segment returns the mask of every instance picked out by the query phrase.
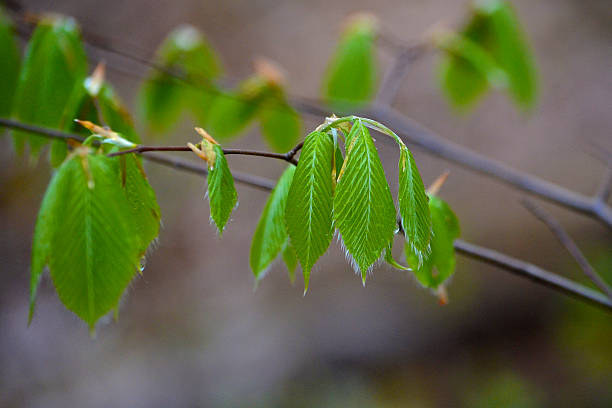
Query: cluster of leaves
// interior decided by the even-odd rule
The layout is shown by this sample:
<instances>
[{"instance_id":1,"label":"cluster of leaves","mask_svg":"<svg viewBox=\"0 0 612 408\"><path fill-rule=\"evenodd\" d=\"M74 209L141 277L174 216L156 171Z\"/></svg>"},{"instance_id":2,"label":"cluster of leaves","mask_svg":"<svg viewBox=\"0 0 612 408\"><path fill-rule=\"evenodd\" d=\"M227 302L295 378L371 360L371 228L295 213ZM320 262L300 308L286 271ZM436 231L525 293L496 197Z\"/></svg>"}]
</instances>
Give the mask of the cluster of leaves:
<instances>
[{"instance_id":1,"label":"cluster of leaves","mask_svg":"<svg viewBox=\"0 0 612 408\"><path fill-rule=\"evenodd\" d=\"M21 57L11 20L0 10L0 75L4 80L0 92L0 117L11 116L23 122L88 135L84 143L54 140L50 150L50 161L56 169L41 205L33 240L30 320L34 309L35 296L44 269L47 265L61 301L93 328L98 319L117 306L122 293L140 268L140 261L159 232L160 210L140 162L136 155L108 156L141 142L131 117L104 76L104 67L99 65L91 75L78 26L73 19L56 15L42 16ZM412 154L397 135L383 125L363 117L330 118L306 137L297 166L289 165L269 197L253 238L249 262L257 281L264 277L271 264L281 255L293 281L299 261L307 290L311 270L337 233L350 261L365 283L368 272L381 258L398 269L411 270L424 287L439 289L454 272L453 240L459 235L459 222L446 203L432 193L427 194ZM288 151L299 140L302 126L298 115L289 103L281 70L268 61L258 61L254 74L231 90L220 87L221 62L205 37L192 26L183 26L171 33L163 43L140 92L139 109L147 129L155 133L168 132L187 111L219 141L228 140L257 122L266 141L276 152ZM519 105L528 107L534 100L536 84L533 63L515 15L506 1L479 2L466 26L457 33L444 33L435 42L445 53L441 71L442 86L453 103L463 106L474 103L490 87L506 87ZM372 16L361 14L349 19L328 67L322 88L324 98L335 110L352 110L369 102L375 94L377 78L376 49L377 25ZM190 147L209 164L208 193L212 221L222 233L238 200L233 178L220 144L202 130L203 141ZM399 145L399 184L397 201L393 199L369 127L394 139ZM22 131L13 131L14 146L19 154L28 148L35 159L50 139ZM400 265L391 255L394 236L403 233L407 267Z\"/></svg>"},{"instance_id":2,"label":"cluster of leaves","mask_svg":"<svg viewBox=\"0 0 612 408\"><path fill-rule=\"evenodd\" d=\"M414 270L418 279L425 287L438 288L454 271L454 256L453 241L459 234L458 220L445 202L435 196L429 200L412 154L397 135L380 123L364 118L350 116L338 119L331 119L306 137L297 167L289 166L282 175L267 202L253 238L250 257L251 267L257 280L263 278L272 263L281 253L293 281L297 257L302 268L306 291L312 267L327 250L336 230L346 251L346 256L364 283L368 273L376 262L383 258L395 267L408 270L392 259L391 251L394 235L403 233L407 260ZM398 143L400 151L399 169L398 210L395 206L380 159L369 131L369 127L391 137ZM398 218L402 229L398 228Z\"/></svg>"}]
</instances>

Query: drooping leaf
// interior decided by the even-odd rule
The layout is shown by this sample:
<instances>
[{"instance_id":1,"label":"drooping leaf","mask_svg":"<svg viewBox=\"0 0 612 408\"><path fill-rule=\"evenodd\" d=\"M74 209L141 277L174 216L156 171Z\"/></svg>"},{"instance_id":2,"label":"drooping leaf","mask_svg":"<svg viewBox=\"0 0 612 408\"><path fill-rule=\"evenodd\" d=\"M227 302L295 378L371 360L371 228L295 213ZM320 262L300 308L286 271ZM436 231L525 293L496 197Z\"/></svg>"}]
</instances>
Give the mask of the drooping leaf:
<instances>
[{"instance_id":1,"label":"drooping leaf","mask_svg":"<svg viewBox=\"0 0 612 408\"><path fill-rule=\"evenodd\" d=\"M377 74L374 41L375 37L375 22L371 16L361 15L355 17L348 25L340 40L340 42L328 68L323 89L323 95L332 105L342 109L353 107L368 101L373 97L375 91Z\"/></svg>"},{"instance_id":2,"label":"drooping leaf","mask_svg":"<svg viewBox=\"0 0 612 408\"><path fill-rule=\"evenodd\" d=\"M315 131L306 137L297 168L289 191L285 219L291 245L295 250L303 271L305 287L307 291L311 269L320 256L324 254L332 240L332 210L333 204L332 193L332 166L333 142L330 136L324 133Z\"/></svg>"},{"instance_id":3,"label":"drooping leaf","mask_svg":"<svg viewBox=\"0 0 612 408\"><path fill-rule=\"evenodd\" d=\"M144 256L147 249L151 243L159 234L161 214L159 206L156 199L155 193L148 181L142 165L140 157L131 154L120 156L121 181L132 215L131 220L138 236L139 243L140 255Z\"/></svg>"},{"instance_id":4,"label":"drooping leaf","mask_svg":"<svg viewBox=\"0 0 612 408\"><path fill-rule=\"evenodd\" d=\"M397 269L407 271L411 271L412 269L404 266L394 259L392 253L392 246L393 242L392 240L384 251L384 257L386 262L393 267Z\"/></svg>"},{"instance_id":5,"label":"drooping leaf","mask_svg":"<svg viewBox=\"0 0 612 408\"><path fill-rule=\"evenodd\" d=\"M522 28L510 2L501 0L487 0L479 3L475 9L474 15L465 30L465 36L479 42L491 55L508 76L509 88L515 102L522 107L531 107L535 101L537 93L537 77L534 59Z\"/></svg>"},{"instance_id":6,"label":"drooping leaf","mask_svg":"<svg viewBox=\"0 0 612 408\"><path fill-rule=\"evenodd\" d=\"M222 71L221 65L215 53L202 33L192 26L184 25L170 33L158 51L156 61L156 67L144 83L140 95L140 105L142 114L149 128L156 132L163 132L168 130L178 121L185 110L191 111L201 126L206 125L207 115L215 96L218 91L213 82Z\"/></svg>"},{"instance_id":7,"label":"drooping leaf","mask_svg":"<svg viewBox=\"0 0 612 408\"><path fill-rule=\"evenodd\" d=\"M295 166L290 165L280 178L276 186L271 193L266 204L254 234L252 241L250 253L250 266L257 281L263 278L267 269L282 251L285 259L284 250L287 245L288 236L285 224L285 212L289 190L295 171Z\"/></svg>"},{"instance_id":8,"label":"drooping leaf","mask_svg":"<svg viewBox=\"0 0 612 408\"><path fill-rule=\"evenodd\" d=\"M236 135L247 128L252 122L256 118L262 98L257 94L251 94L248 92L239 92L223 93L218 95L213 104L209 113L208 124L211 134L214 134L216 139L223 140Z\"/></svg>"},{"instance_id":9,"label":"drooping leaf","mask_svg":"<svg viewBox=\"0 0 612 408\"><path fill-rule=\"evenodd\" d=\"M292 284L295 282L295 271L297 267L298 261L297 256L295 250L291 245L289 239L287 239L284 248L282 252L282 257L288 271L289 278Z\"/></svg>"},{"instance_id":10,"label":"drooping leaf","mask_svg":"<svg viewBox=\"0 0 612 408\"><path fill-rule=\"evenodd\" d=\"M118 159L99 155L79 153L74 155L59 168L47 191L37 223L33 248L32 283L32 299L43 266L47 262L59 297L66 307L87 322L92 329L99 318L117 306L121 295L139 268L142 244L133 223L133 213L121 183Z\"/></svg>"},{"instance_id":11,"label":"drooping leaf","mask_svg":"<svg viewBox=\"0 0 612 408\"><path fill-rule=\"evenodd\" d=\"M221 235L237 202L237 194L234 184L234 180L227 163L226 159L220 146L215 144L213 147L215 155L214 162L209 169L208 180L208 192L210 207L210 215L217 227L220 235Z\"/></svg>"},{"instance_id":12,"label":"drooping leaf","mask_svg":"<svg viewBox=\"0 0 612 408\"><path fill-rule=\"evenodd\" d=\"M283 100L278 100L275 98L265 103L261 110L260 117L261 131L267 142L276 152L286 152L293 148L300 136L301 122L297 112Z\"/></svg>"},{"instance_id":13,"label":"drooping leaf","mask_svg":"<svg viewBox=\"0 0 612 408\"><path fill-rule=\"evenodd\" d=\"M346 139L346 156L343 169L341 170L334 199L334 217L336 225L341 234L344 245L354 263L356 270L360 271L364 282L369 269L381 256L383 251L392 239L396 226L396 213L393 201L378 154L368 130L360 120L356 120Z\"/></svg>"},{"instance_id":14,"label":"drooping leaf","mask_svg":"<svg viewBox=\"0 0 612 408\"><path fill-rule=\"evenodd\" d=\"M77 25L72 19L63 17L53 16L43 19L38 25L27 46L15 98L14 116L23 122L58 128L60 124L65 123L64 113L77 85L85 78L87 70L87 61ZM28 140L32 154L36 155L42 146L49 142L46 138L21 131L13 131L16 150L22 152Z\"/></svg>"},{"instance_id":15,"label":"drooping leaf","mask_svg":"<svg viewBox=\"0 0 612 408\"><path fill-rule=\"evenodd\" d=\"M128 111L109 84L105 83L101 88L98 98L101 116L105 123L109 127L114 131L120 134L124 138L135 143L140 143L141 140L134 127L134 124L131 116Z\"/></svg>"},{"instance_id":16,"label":"drooping leaf","mask_svg":"<svg viewBox=\"0 0 612 408\"><path fill-rule=\"evenodd\" d=\"M453 274L455 266L455 254L453 244L455 239L459 237L460 231L459 222L456 216L446 202L435 196L431 196L429 200L429 206L431 214L433 230L433 234L431 242L431 254L419 267L419 260L412 250L408 242L405 247L406 253L406 259L413 269L416 277L420 284L428 288L436 289L442 284Z\"/></svg>"},{"instance_id":17,"label":"drooping leaf","mask_svg":"<svg viewBox=\"0 0 612 408\"><path fill-rule=\"evenodd\" d=\"M4 11L0 5L0 55L2 56L0 62L0 76L2 83L0 90L0 117L9 117L12 111L15 93L17 85L20 65L20 54L14 34L14 28L12 23L8 17L4 14Z\"/></svg>"},{"instance_id":18,"label":"drooping leaf","mask_svg":"<svg viewBox=\"0 0 612 408\"><path fill-rule=\"evenodd\" d=\"M406 240L417 259L419 259L419 265L429 254L430 250L431 228L431 218L429 209L428 200L423 183L414 159L411 153L405 146L400 146L399 175L399 184L398 197L399 211Z\"/></svg>"}]
</instances>

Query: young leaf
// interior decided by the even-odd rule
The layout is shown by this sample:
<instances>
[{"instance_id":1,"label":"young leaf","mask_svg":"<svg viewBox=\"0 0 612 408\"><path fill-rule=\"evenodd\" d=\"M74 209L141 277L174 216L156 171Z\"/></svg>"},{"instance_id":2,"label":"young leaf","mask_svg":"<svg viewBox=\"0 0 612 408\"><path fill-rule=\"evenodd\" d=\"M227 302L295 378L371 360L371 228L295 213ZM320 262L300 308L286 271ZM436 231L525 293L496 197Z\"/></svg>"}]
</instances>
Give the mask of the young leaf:
<instances>
[{"instance_id":1,"label":"young leaf","mask_svg":"<svg viewBox=\"0 0 612 408\"><path fill-rule=\"evenodd\" d=\"M266 204L254 234L252 241L250 253L250 266L257 281L264 277L266 270L277 257L287 246L288 237L285 225L285 212L289 190L295 171L295 166L290 165L280 178L276 186L271 193Z\"/></svg>"},{"instance_id":2,"label":"young leaf","mask_svg":"<svg viewBox=\"0 0 612 408\"><path fill-rule=\"evenodd\" d=\"M73 19L53 16L42 20L39 24L27 46L17 89L14 110L14 116L23 122L58 128L65 120L63 115L74 91L75 86L80 85L86 75L87 69L87 61L78 29ZM22 131L13 131L16 150L22 153L26 140L29 142L32 154L37 154L41 147L47 143L48 139Z\"/></svg>"},{"instance_id":3,"label":"young leaf","mask_svg":"<svg viewBox=\"0 0 612 408\"><path fill-rule=\"evenodd\" d=\"M109 84L106 83L102 85L100 92L97 97L98 99L100 110L100 114L106 125L118 133L124 138L135 143L140 143L140 138L135 129L132 118L128 111Z\"/></svg>"},{"instance_id":4,"label":"young leaf","mask_svg":"<svg viewBox=\"0 0 612 408\"><path fill-rule=\"evenodd\" d=\"M237 202L237 195L234 184L234 180L227 163L226 159L220 146L215 144L213 147L215 155L214 160L209 169L208 180L208 192L210 207L210 215L217 227L220 235L221 235Z\"/></svg>"},{"instance_id":5,"label":"young leaf","mask_svg":"<svg viewBox=\"0 0 612 408\"><path fill-rule=\"evenodd\" d=\"M360 120L356 120L346 139L346 156L343 169L341 170L334 199L334 219L341 234L343 242L356 267L361 273L364 283L368 271L372 264L380 258L383 251L392 239L396 226L396 211L384 171L372 139L367 129Z\"/></svg>"},{"instance_id":6,"label":"young leaf","mask_svg":"<svg viewBox=\"0 0 612 408\"><path fill-rule=\"evenodd\" d=\"M420 284L428 288L436 289L442 284L453 274L455 266L455 254L453 244L455 239L459 236L460 232L459 222L456 216L446 202L435 196L431 196L429 202L429 206L431 214L433 230L433 234L431 242L431 255L420 264L418 258L414 253L408 243L405 245L406 259L413 269L416 277Z\"/></svg>"},{"instance_id":7,"label":"young leaf","mask_svg":"<svg viewBox=\"0 0 612 408\"><path fill-rule=\"evenodd\" d=\"M16 39L13 33L14 28L12 23L6 15L0 5L0 54L2 58L0 62L0 78L2 78L2 85L0 88L0 117L7 117L11 114L13 105L20 65L20 53L18 48Z\"/></svg>"},{"instance_id":8,"label":"young leaf","mask_svg":"<svg viewBox=\"0 0 612 408\"><path fill-rule=\"evenodd\" d=\"M265 104L262 108L260 114L260 123L262 133L268 143L275 151L282 152L287 152L295 145L300 136L301 121L296 111L283 100L278 100L275 98Z\"/></svg>"},{"instance_id":9,"label":"young leaf","mask_svg":"<svg viewBox=\"0 0 612 408\"><path fill-rule=\"evenodd\" d=\"M258 94L252 95L248 92L239 91L235 93L224 93L217 96L209 112L208 127L211 133L219 140L227 139L246 129L258 113L260 103L262 99Z\"/></svg>"},{"instance_id":10,"label":"young leaf","mask_svg":"<svg viewBox=\"0 0 612 408\"><path fill-rule=\"evenodd\" d=\"M121 180L127 200L130 206L132 223L137 233L139 243L140 255L144 256L146 251L150 244L159 234L160 223L161 215L159 206L156 199L155 193L148 181L146 175L142 166L140 157L131 154L129 155L123 155L119 157L121 173Z\"/></svg>"},{"instance_id":11,"label":"young leaf","mask_svg":"<svg viewBox=\"0 0 612 408\"><path fill-rule=\"evenodd\" d=\"M144 83L140 95L140 105L145 121L151 130L158 132L166 131L177 122L185 109L190 109L197 118L201 126L205 125L206 112L210 109L214 96L217 92L217 88L212 82L221 72L221 65L212 48L202 33L192 26L184 25L173 31L166 39L158 51L156 62L162 69L156 69Z\"/></svg>"},{"instance_id":12,"label":"young leaf","mask_svg":"<svg viewBox=\"0 0 612 408\"><path fill-rule=\"evenodd\" d=\"M398 197L399 211L406 240L410 247L412 252L421 264L424 257L428 255L430 250L431 226L431 218L428 204L428 200L422 180L412 154L405 146L400 146L399 175L399 186Z\"/></svg>"},{"instance_id":13,"label":"young leaf","mask_svg":"<svg viewBox=\"0 0 612 408\"><path fill-rule=\"evenodd\" d=\"M376 64L374 43L375 35L375 22L372 16L366 15L358 15L348 24L328 68L325 80L323 92L325 98L336 107L343 108L352 107L369 101L375 92L376 80Z\"/></svg>"},{"instance_id":14,"label":"young leaf","mask_svg":"<svg viewBox=\"0 0 612 408\"><path fill-rule=\"evenodd\" d=\"M100 155L77 153L60 167L48 189L38 218L33 248L32 279L32 300L43 264L48 263L53 281L60 298L67 308L87 322L92 329L99 318L117 306L120 297L129 282L138 270L141 252L137 233L133 226L133 216L120 180L120 174L117 160Z\"/></svg>"},{"instance_id":15,"label":"young leaf","mask_svg":"<svg viewBox=\"0 0 612 408\"><path fill-rule=\"evenodd\" d=\"M332 238L332 209L333 205L332 192L332 166L333 142L330 136L321 132L313 132L306 137L299 161L289 192L285 217L287 229L291 244L295 250L303 271L305 287L305 292L308 287L310 273L313 266L318 259L328 248Z\"/></svg>"}]
</instances>

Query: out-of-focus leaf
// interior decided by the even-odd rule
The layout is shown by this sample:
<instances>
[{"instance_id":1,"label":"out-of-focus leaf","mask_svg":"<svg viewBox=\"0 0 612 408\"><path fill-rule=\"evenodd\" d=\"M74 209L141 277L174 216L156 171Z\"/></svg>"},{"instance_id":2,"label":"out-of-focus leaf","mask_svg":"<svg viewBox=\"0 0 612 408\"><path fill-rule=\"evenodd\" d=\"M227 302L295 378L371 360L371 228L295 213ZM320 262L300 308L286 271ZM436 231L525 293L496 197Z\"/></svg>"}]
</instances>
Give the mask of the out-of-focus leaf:
<instances>
[{"instance_id":1,"label":"out-of-focus leaf","mask_svg":"<svg viewBox=\"0 0 612 408\"><path fill-rule=\"evenodd\" d=\"M412 268L419 283L425 287L435 289L445 282L454 272L455 266L455 253L453 245L454 241L460 234L459 222L456 216L446 202L435 196L429 197L429 207L431 214L433 233L431 241L431 255L420 264L420 260L413 252L408 242L405 249L407 261Z\"/></svg>"},{"instance_id":2,"label":"out-of-focus leaf","mask_svg":"<svg viewBox=\"0 0 612 408\"><path fill-rule=\"evenodd\" d=\"M208 179L208 192L210 207L210 215L217 227L220 235L221 235L237 202L237 195L234 184L234 180L227 163L226 159L220 146L215 144L213 147L215 155L214 162L209 170Z\"/></svg>"},{"instance_id":3,"label":"out-of-focus leaf","mask_svg":"<svg viewBox=\"0 0 612 408\"><path fill-rule=\"evenodd\" d=\"M291 244L295 250L303 271L305 290L307 291L311 269L320 256L324 254L330 244L332 237L332 210L333 206L332 173L333 142L330 136L321 132L313 132L306 137L301 153L299 162L292 181L287 202L285 220Z\"/></svg>"},{"instance_id":4,"label":"out-of-focus leaf","mask_svg":"<svg viewBox=\"0 0 612 408\"><path fill-rule=\"evenodd\" d=\"M375 22L372 16L366 15L358 15L348 23L326 73L323 89L323 95L332 105L342 109L353 107L368 101L373 97L375 91L377 74L374 42L375 38Z\"/></svg>"},{"instance_id":5,"label":"out-of-focus leaf","mask_svg":"<svg viewBox=\"0 0 612 408\"><path fill-rule=\"evenodd\" d=\"M1 57L0 64L0 76L2 84L0 88L0 117L9 117L12 111L14 98L17 85L21 61L16 39L14 35L14 28L12 23L8 17L4 14L4 11L0 5L0 53Z\"/></svg>"},{"instance_id":6,"label":"out-of-focus leaf","mask_svg":"<svg viewBox=\"0 0 612 408\"><path fill-rule=\"evenodd\" d=\"M346 156L343 168L340 173L334 200L334 219L349 256L353 260L356 271L360 272L364 283L369 269L378 260L393 237L396 226L396 212L390 190L385 177L384 171L372 139L366 126L359 119L354 122L352 129L346 138Z\"/></svg>"},{"instance_id":7,"label":"out-of-focus leaf","mask_svg":"<svg viewBox=\"0 0 612 408\"><path fill-rule=\"evenodd\" d=\"M121 295L139 268L143 242L139 239L138 230L134 228L134 220L132 208L122 187L118 160L101 155L78 153L60 167L49 186L38 218L34 240L32 262L32 290L31 297L33 301L43 265L48 264L55 287L61 300L67 308L87 322L92 330L97 320L117 306Z\"/></svg>"},{"instance_id":8,"label":"out-of-focus leaf","mask_svg":"<svg viewBox=\"0 0 612 408\"><path fill-rule=\"evenodd\" d=\"M298 261L297 256L295 250L291 245L289 239L287 239L284 248L282 252L282 257L288 271L289 278L292 284L295 282L295 271L297 267Z\"/></svg>"},{"instance_id":9,"label":"out-of-focus leaf","mask_svg":"<svg viewBox=\"0 0 612 408\"><path fill-rule=\"evenodd\" d=\"M412 252L419 260L419 264L422 264L422 259L428 257L430 250L431 228L431 218L428 204L428 200L422 180L412 154L405 146L401 146L399 165L399 186L398 197L399 211L406 240L410 247Z\"/></svg>"},{"instance_id":10,"label":"out-of-focus leaf","mask_svg":"<svg viewBox=\"0 0 612 408\"><path fill-rule=\"evenodd\" d=\"M250 252L250 265L256 280L262 279L271 263L276 259L283 250L283 258L285 259L284 249L287 245L288 236L285 224L285 213L288 195L296 166L290 165L280 178L276 186L271 193L262 213L253 237ZM289 263L287 268L292 269Z\"/></svg>"},{"instance_id":11,"label":"out-of-focus leaf","mask_svg":"<svg viewBox=\"0 0 612 408\"><path fill-rule=\"evenodd\" d=\"M54 16L43 19L38 25L27 46L16 94L15 104L13 113L16 118L24 122L45 126L58 128L65 120L64 114L68 111L67 105L72 99L76 86L80 86L87 73L87 61L77 26L73 19L62 17ZM21 131L13 131L16 150L22 152L28 140L32 154L36 155L42 146L49 142L46 138Z\"/></svg>"},{"instance_id":12,"label":"out-of-focus leaf","mask_svg":"<svg viewBox=\"0 0 612 408\"><path fill-rule=\"evenodd\" d=\"M114 131L121 134L122 137L130 141L138 144L141 140L135 130L133 121L128 111L109 84L105 83L101 88L98 98L101 116L105 123L109 127Z\"/></svg>"},{"instance_id":13,"label":"out-of-focus leaf","mask_svg":"<svg viewBox=\"0 0 612 408\"><path fill-rule=\"evenodd\" d=\"M215 53L202 33L192 26L184 25L171 32L158 51L156 62L158 66L144 83L140 95L141 110L145 120L150 129L157 132L165 132L178 121L185 110L190 110L199 122L200 126L206 125L208 112L218 91L213 81L222 71L221 65Z\"/></svg>"},{"instance_id":14,"label":"out-of-focus leaf","mask_svg":"<svg viewBox=\"0 0 612 408\"><path fill-rule=\"evenodd\" d=\"M523 30L511 4L507 1L497 0L488 0L478 4L473 19L466 29L466 37L474 39L479 39L483 47L488 50L503 70L507 73L510 91L516 103L521 106L526 107L532 106L536 99L537 93L537 78L535 62Z\"/></svg>"},{"instance_id":15,"label":"out-of-focus leaf","mask_svg":"<svg viewBox=\"0 0 612 408\"><path fill-rule=\"evenodd\" d=\"M300 136L301 124L300 118L297 112L283 100L278 100L275 98L265 103L260 112L260 121L262 133L269 145L277 152L286 152L295 146Z\"/></svg>"}]
</instances>

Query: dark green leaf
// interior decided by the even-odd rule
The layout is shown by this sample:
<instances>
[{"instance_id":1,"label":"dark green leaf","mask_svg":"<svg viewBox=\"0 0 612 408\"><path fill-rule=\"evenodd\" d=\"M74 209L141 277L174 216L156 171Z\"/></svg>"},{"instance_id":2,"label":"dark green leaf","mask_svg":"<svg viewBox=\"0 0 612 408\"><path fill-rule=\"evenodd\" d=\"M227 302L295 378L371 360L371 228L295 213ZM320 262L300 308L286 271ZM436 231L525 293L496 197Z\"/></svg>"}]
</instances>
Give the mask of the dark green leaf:
<instances>
[{"instance_id":1,"label":"dark green leaf","mask_svg":"<svg viewBox=\"0 0 612 408\"><path fill-rule=\"evenodd\" d=\"M383 251L388 245L392 238L396 227L396 213L389 187L386 180L383 168L372 139L367 129L360 120L356 120L346 139L346 158L338 182L334 199L334 218L349 257L354 263L356 270L360 271L364 282L369 269L381 256Z\"/></svg>"},{"instance_id":2,"label":"dark green leaf","mask_svg":"<svg viewBox=\"0 0 612 408\"><path fill-rule=\"evenodd\" d=\"M16 94L14 116L23 122L58 128L65 121L64 114L77 85L81 84L87 73L87 60L76 23L72 19L61 17L49 17L40 22L27 47ZM13 132L17 152L22 152L26 141L29 141L31 152L36 155L41 147L48 142L46 138L21 131Z\"/></svg>"},{"instance_id":3,"label":"dark green leaf","mask_svg":"<svg viewBox=\"0 0 612 408\"><path fill-rule=\"evenodd\" d=\"M15 93L17 85L20 65L20 54L17 46L17 42L14 33L14 28L12 23L4 13L4 11L0 6L0 55L2 56L0 62L0 76L2 83L0 90L0 117L9 117L12 111Z\"/></svg>"},{"instance_id":4,"label":"dark green leaf","mask_svg":"<svg viewBox=\"0 0 612 408\"><path fill-rule=\"evenodd\" d=\"M355 19L349 24L342 37L328 68L325 80L323 92L325 98L336 107L346 109L361 104L370 100L375 92L376 80L377 75L374 43L375 35L375 27L371 17L362 16Z\"/></svg>"},{"instance_id":5,"label":"dark green leaf","mask_svg":"<svg viewBox=\"0 0 612 408\"><path fill-rule=\"evenodd\" d=\"M234 184L234 180L227 163L226 159L220 146L214 145L215 158L212 166L209 170L208 179L208 192L210 207L210 214L218 229L220 235L221 235L237 202L237 195Z\"/></svg>"},{"instance_id":6,"label":"dark green leaf","mask_svg":"<svg viewBox=\"0 0 612 408\"><path fill-rule=\"evenodd\" d=\"M399 211L406 240L415 256L419 259L419 265L429 254L430 250L431 226L431 218L428 204L428 200L422 180L412 154L405 146L401 146L399 165L399 186L398 197Z\"/></svg>"},{"instance_id":7,"label":"dark green leaf","mask_svg":"<svg viewBox=\"0 0 612 408\"><path fill-rule=\"evenodd\" d=\"M321 132L313 132L307 136L302 149L299 162L290 188L286 211L286 224L291 244L295 250L303 270L305 289L307 291L311 269L320 256L324 254L332 240L332 210L333 204L332 193L332 166L333 142L330 136Z\"/></svg>"},{"instance_id":8,"label":"dark green leaf","mask_svg":"<svg viewBox=\"0 0 612 408\"><path fill-rule=\"evenodd\" d=\"M295 170L295 166L290 165L285 171L270 195L263 211L252 240L250 255L250 266L257 280L263 278L269 266L283 250L283 258L285 258L284 250L287 246L288 236L285 225L285 212L289 190Z\"/></svg>"},{"instance_id":9,"label":"dark green leaf","mask_svg":"<svg viewBox=\"0 0 612 408\"><path fill-rule=\"evenodd\" d=\"M406 244L406 257L413 270L418 281L425 287L435 289L442 284L453 274L455 266L455 254L453 244L455 239L459 236L460 232L459 222L456 216L446 202L435 196L431 196L429 202L429 206L431 214L433 230L433 234L431 242L431 255L423 261L419 268L419 258L414 255L409 244Z\"/></svg>"}]
</instances>

